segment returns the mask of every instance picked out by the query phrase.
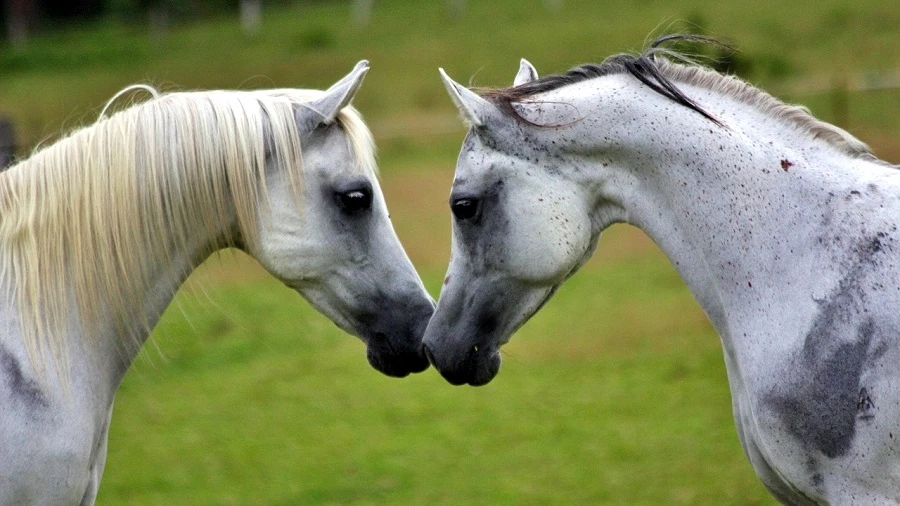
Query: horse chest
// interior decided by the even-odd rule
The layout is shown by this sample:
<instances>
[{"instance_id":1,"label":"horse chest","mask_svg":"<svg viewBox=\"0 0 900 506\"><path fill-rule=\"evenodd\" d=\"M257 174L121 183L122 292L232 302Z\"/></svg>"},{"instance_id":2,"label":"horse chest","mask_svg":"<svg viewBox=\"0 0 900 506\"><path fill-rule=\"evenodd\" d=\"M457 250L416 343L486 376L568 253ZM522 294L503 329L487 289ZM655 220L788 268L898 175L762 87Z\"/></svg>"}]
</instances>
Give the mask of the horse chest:
<instances>
[{"instance_id":1,"label":"horse chest","mask_svg":"<svg viewBox=\"0 0 900 506\"><path fill-rule=\"evenodd\" d=\"M814 399L790 407L780 406L773 410L768 401L744 403L744 409L737 409L737 421L743 444L758 476L777 497L787 504L893 504L900 498L900 443L900 412L897 408L900 398L884 388L890 382L882 380L866 381L871 387L861 387L856 398L841 399L830 406L826 400ZM839 412L823 411L836 406ZM840 405L842 399L849 406L845 409ZM758 409L745 409L753 404Z\"/></svg>"},{"instance_id":2,"label":"horse chest","mask_svg":"<svg viewBox=\"0 0 900 506\"><path fill-rule=\"evenodd\" d=\"M93 449L99 447L96 440L100 433L93 425L93 421L83 413L65 412L57 407L49 407L42 414L26 413L19 409L10 409L0 417L0 454L11 458L0 459L0 504L80 504L90 486L94 462L99 457ZM105 442L105 431L102 435Z\"/></svg>"},{"instance_id":3,"label":"horse chest","mask_svg":"<svg viewBox=\"0 0 900 506\"><path fill-rule=\"evenodd\" d=\"M783 489L804 499L783 499L790 504L819 503L843 504L852 495L855 503L865 503L857 495L864 492L879 497L900 497L900 394L900 377L892 366L899 360L896 325L864 309L857 311L846 310L854 304L832 302L830 306L825 303L799 349L770 361L770 368L763 374L757 374L745 390L737 394L745 398L736 401L738 422L745 445L758 453L756 460L748 449L757 472L771 490Z\"/></svg>"},{"instance_id":4,"label":"horse chest","mask_svg":"<svg viewBox=\"0 0 900 506\"><path fill-rule=\"evenodd\" d=\"M93 497L99 476L95 471L104 463L108 421L102 414L110 409L109 402L78 394L86 391L92 391L92 387L81 382L82 375L73 378L72 395L67 398L59 392L48 391L46 385L39 382L35 372L30 366L20 339L18 318L0 306L0 411L0 457L0 496L0 504L80 504L84 499Z\"/></svg>"}]
</instances>

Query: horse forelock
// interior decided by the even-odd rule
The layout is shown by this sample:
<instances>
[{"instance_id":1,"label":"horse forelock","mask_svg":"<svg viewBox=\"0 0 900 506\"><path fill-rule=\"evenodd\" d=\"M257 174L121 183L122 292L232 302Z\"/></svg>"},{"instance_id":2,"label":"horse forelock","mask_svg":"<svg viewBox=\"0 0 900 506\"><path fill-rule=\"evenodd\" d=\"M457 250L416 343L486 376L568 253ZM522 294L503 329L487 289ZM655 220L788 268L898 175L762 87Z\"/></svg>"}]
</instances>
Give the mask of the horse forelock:
<instances>
[{"instance_id":1,"label":"horse forelock","mask_svg":"<svg viewBox=\"0 0 900 506\"><path fill-rule=\"evenodd\" d=\"M670 35L662 37L651 43L646 51L639 55L619 54L611 56L599 64L585 64L561 74L549 75L522 85L505 88L477 90L487 99L516 120L538 126L525 118L513 107L514 103L532 100L538 95L588 80L613 75L629 74L657 92L719 124L719 121L687 96L676 84L700 87L727 96L757 109L775 119L806 132L811 139L818 139L831 145L846 155L888 165L875 157L867 145L843 129L817 119L805 107L787 104L765 92L734 76L721 74L696 62L688 55L663 47L666 43L682 40L718 44L716 40L705 37L686 35Z\"/></svg>"},{"instance_id":2,"label":"horse forelock","mask_svg":"<svg viewBox=\"0 0 900 506\"><path fill-rule=\"evenodd\" d=\"M295 108L322 95L316 90L283 89L252 91L212 91L167 93L112 114L74 132L0 174L0 279L5 280L21 313L26 348L35 367L42 370L44 359L52 359L58 372L64 372L65 356L64 336L71 321L70 308L73 303L82 321L81 333L90 336L99 330L96 315L111 314L120 335L136 339L151 326L141 309L152 286L153 267L172 259L177 252L184 253L204 230L216 247L234 245L235 236L218 237L233 215L244 247L255 249L257 205L267 205L265 175L267 168L288 173L296 198L300 198L302 163L301 137L294 115ZM375 174L374 147L371 134L357 111L347 107L337 117L357 162L347 169Z\"/></svg>"}]
</instances>

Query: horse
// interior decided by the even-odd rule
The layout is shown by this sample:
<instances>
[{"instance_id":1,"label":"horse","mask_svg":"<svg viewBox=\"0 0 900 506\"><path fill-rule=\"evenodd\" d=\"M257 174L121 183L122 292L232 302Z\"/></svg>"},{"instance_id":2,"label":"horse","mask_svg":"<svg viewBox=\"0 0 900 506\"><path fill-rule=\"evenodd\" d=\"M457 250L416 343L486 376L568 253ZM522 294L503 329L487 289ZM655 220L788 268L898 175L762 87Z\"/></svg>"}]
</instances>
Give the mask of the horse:
<instances>
[{"instance_id":1,"label":"horse","mask_svg":"<svg viewBox=\"0 0 900 506\"><path fill-rule=\"evenodd\" d=\"M227 247L241 249L345 331L363 339L371 366L396 378L424 370L429 366L420 342L434 305L393 230L377 179L373 139L360 114L350 105L369 68L365 60L326 91L300 89L187 91L164 93L148 88L156 97L114 113L70 134L0 174L0 456L0 504L91 505L95 500L104 466L114 396L123 377L160 316L190 272L214 252Z\"/></svg>"},{"instance_id":2,"label":"horse","mask_svg":"<svg viewBox=\"0 0 900 506\"><path fill-rule=\"evenodd\" d=\"M720 74L674 51L668 44L679 41L710 42L700 37L666 36L653 41L642 53L613 55L601 63L582 65L563 74L542 77L523 59L513 87L472 91L439 72L468 129L459 157L449 201L453 217L451 258L438 304L423 339L431 362L450 384L486 385L499 371L501 347L594 252L602 231L612 223L629 223L643 230L667 255L720 335L739 438L751 465L772 495L785 504L896 504L900 499L900 296L900 172L844 130L814 118L807 109L785 103L735 77Z\"/></svg>"}]
</instances>

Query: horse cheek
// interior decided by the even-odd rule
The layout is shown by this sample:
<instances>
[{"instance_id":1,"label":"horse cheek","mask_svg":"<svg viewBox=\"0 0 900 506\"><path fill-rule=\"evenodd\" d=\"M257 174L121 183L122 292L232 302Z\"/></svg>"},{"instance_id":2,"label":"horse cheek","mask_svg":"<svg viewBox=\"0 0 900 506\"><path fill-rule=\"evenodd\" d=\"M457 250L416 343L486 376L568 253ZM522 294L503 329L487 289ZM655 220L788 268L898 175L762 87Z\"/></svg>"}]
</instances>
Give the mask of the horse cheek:
<instances>
[{"instance_id":1,"label":"horse cheek","mask_svg":"<svg viewBox=\"0 0 900 506\"><path fill-rule=\"evenodd\" d=\"M514 276L524 281L540 284L555 285L563 281L578 264L591 244L590 222L586 213L570 198L547 196L544 201L529 212L524 210L517 214L521 217L513 228L513 239L509 246L509 269Z\"/></svg>"}]
</instances>

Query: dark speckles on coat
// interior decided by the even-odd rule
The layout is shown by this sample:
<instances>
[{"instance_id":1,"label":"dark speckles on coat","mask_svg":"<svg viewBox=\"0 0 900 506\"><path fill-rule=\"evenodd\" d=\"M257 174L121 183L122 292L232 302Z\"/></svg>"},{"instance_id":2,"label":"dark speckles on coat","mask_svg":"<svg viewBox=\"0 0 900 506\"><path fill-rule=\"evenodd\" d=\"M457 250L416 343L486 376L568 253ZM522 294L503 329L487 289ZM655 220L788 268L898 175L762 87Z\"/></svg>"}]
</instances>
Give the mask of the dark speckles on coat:
<instances>
[{"instance_id":1,"label":"dark speckles on coat","mask_svg":"<svg viewBox=\"0 0 900 506\"><path fill-rule=\"evenodd\" d=\"M555 176L562 176L562 173L563 174L558 165L554 164L548 164L545 168L548 173Z\"/></svg>"},{"instance_id":2,"label":"dark speckles on coat","mask_svg":"<svg viewBox=\"0 0 900 506\"><path fill-rule=\"evenodd\" d=\"M25 376L22 371L21 366L17 358L4 348L0 346L0 380L5 379L13 399L22 402L27 408L31 409L46 408L49 404L45 394L40 388L36 381Z\"/></svg>"}]
</instances>

